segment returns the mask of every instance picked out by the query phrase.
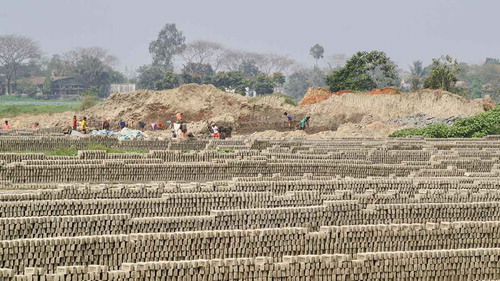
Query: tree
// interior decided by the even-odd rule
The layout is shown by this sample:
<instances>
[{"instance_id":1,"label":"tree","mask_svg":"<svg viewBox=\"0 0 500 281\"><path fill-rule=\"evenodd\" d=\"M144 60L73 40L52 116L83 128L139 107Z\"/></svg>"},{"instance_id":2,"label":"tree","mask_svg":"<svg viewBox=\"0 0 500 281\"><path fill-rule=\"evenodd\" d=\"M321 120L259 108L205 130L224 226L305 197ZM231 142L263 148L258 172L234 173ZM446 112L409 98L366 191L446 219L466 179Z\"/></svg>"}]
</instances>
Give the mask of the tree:
<instances>
[{"instance_id":1,"label":"tree","mask_svg":"<svg viewBox=\"0 0 500 281\"><path fill-rule=\"evenodd\" d=\"M33 61L41 58L41 51L37 43L28 37L13 35L7 35L5 36L0 36L0 65L6 80L6 94L8 94L12 91L11 82L15 79L17 79L17 73L22 66L28 64Z\"/></svg>"},{"instance_id":2,"label":"tree","mask_svg":"<svg viewBox=\"0 0 500 281\"><path fill-rule=\"evenodd\" d=\"M181 54L182 57L187 64L203 65L210 65L214 71L218 70L222 63L222 57L225 50L221 44L214 42L202 40L198 40L187 44L186 47Z\"/></svg>"},{"instance_id":3,"label":"tree","mask_svg":"<svg viewBox=\"0 0 500 281\"><path fill-rule=\"evenodd\" d=\"M52 79L50 74L47 74L45 78L42 91L44 95L48 96L52 94Z\"/></svg>"},{"instance_id":4,"label":"tree","mask_svg":"<svg viewBox=\"0 0 500 281\"><path fill-rule=\"evenodd\" d=\"M437 59L433 59L433 67L428 76L425 80L424 85L425 88L437 89L441 89L447 91L451 91L455 88L455 84L458 80L457 76L460 72L460 68L458 66L458 61L453 59L447 55Z\"/></svg>"},{"instance_id":5,"label":"tree","mask_svg":"<svg viewBox=\"0 0 500 281\"><path fill-rule=\"evenodd\" d=\"M228 71L239 71L239 68L242 62L245 58L245 57L244 53L237 51L225 49L222 54L221 60L221 64L220 65L223 70Z\"/></svg>"},{"instance_id":6,"label":"tree","mask_svg":"<svg viewBox=\"0 0 500 281\"><path fill-rule=\"evenodd\" d=\"M311 57L312 55L316 62L315 63L316 67L318 64L318 60L322 58L323 58L324 50L324 49L321 45L317 44L313 45L310 50Z\"/></svg>"},{"instance_id":7,"label":"tree","mask_svg":"<svg viewBox=\"0 0 500 281\"><path fill-rule=\"evenodd\" d=\"M116 72L108 65L107 65L97 57L85 54L77 61L74 67L74 72L79 80L80 80L86 85L95 88L97 88L102 95L107 95L109 88L109 84L123 80L122 76L116 75Z\"/></svg>"},{"instance_id":8,"label":"tree","mask_svg":"<svg viewBox=\"0 0 500 281\"><path fill-rule=\"evenodd\" d=\"M246 59L241 62L241 63L238 70L243 73L246 77L253 77L261 73L254 60Z\"/></svg>"},{"instance_id":9,"label":"tree","mask_svg":"<svg viewBox=\"0 0 500 281\"><path fill-rule=\"evenodd\" d=\"M251 53L245 53L246 60L251 60L255 62L255 64L261 73L268 75L270 75L274 72L282 72L288 69L295 61L287 57L276 54L269 53L265 54Z\"/></svg>"},{"instance_id":10,"label":"tree","mask_svg":"<svg viewBox=\"0 0 500 281\"><path fill-rule=\"evenodd\" d=\"M272 76L272 82L273 80L275 90L279 91L277 92L282 92L281 90L283 86L286 81L286 78L284 74L280 72L274 72Z\"/></svg>"},{"instance_id":11,"label":"tree","mask_svg":"<svg viewBox=\"0 0 500 281\"><path fill-rule=\"evenodd\" d=\"M362 91L370 90L377 87L377 85L394 85L398 77L395 65L384 52L378 51L365 52L358 52L347 61L345 66L326 76L326 83L331 91L349 90Z\"/></svg>"},{"instance_id":12,"label":"tree","mask_svg":"<svg viewBox=\"0 0 500 281\"><path fill-rule=\"evenodd\" d=\"M211 65L210 64L196 63L191 62L186 64L182 70L182 73L187 74L201 76L213 76L214 74L214 70L213 70Z\"/></svg>"},{"instance_id":13,"label":"tree","mask_svg":"<svg viewBox=\"0 0 500 281\"><path fill-rule=\"evenodd\" d=\"M256 75L253 81L252 85L256 93L260 95L265 95L272 94L274 91L274 83L273 78L261 73L261 74Z\"/></svg>"},{"instance_id":14,"label":"tree","mask_svg":"<svg viewBox=\"0 0 500 281\"><path fill-rule=\"evenodd\" d=\"M172 89L180 86L180 81L178 75L172 72L168 71L166 71L162 79L156 82L155 87L158 90Z\"/></svg>"},{"instance_id":15,"label":"tree","mask_svg":"<svg viewBox=\"0 0 500 281\"><path fill-rule=\"evenodd\" d=\"M55 77L61 77L68 76L72 75L73 69L73 64L74 62L69 60L68 58L64 59L61 55L57 54L52 56L52 57L48 63L47 68L47 72L51 75Z\"/></svg>"},{"instance_id":16,"label":"tree","mask_svg":"<svg viewBox=\"0 0 500 281\"><path fill-rule=\"evenodd\" d=\"M486 58L485 63L486 64L500 64L500 60L496 58Z\"/></svg>"},{"instance_id":17,"label":"tree","mask_svg":"<svg viewBox=\"0 0 500 281\"><path fill-rule=\"evenodd\" d=\"M149 50L153 58L153 65L158 66L165 71L173 71L173 60L175 55L182 53L182 52L186 46L185 43L185 37L182 32L177 30L176 25L170 23L165 25L158 35L157 39L151 42L150 41Z\"/></svg>"},{"instance_id":18,"label":"tree","mask_svg":"<svg viewBox=\"0 0 500 281\"><path fill-rule=\"evenodd\" d=\"M325 81L325 72L320 68L316 66L313 66L313 68L309 70L309 74L308 81L309 82L311 86L309 87L322 87L326 86Z\"/></svg>"},{"instance_id":19,"label":"tree","mask_svg":"<svg viewBox=\"0 0 500 281\"><path fill-rule=\"evenodd\" d=\"M425 74L425 69L423 68L422 61L418 60L417 61L413 61L413 65L410 66L411 75L410 80L411 85L413 90L418 90L420 87L424 78Z\"/></svg>"},{"instance_id":20,"label":"tree","mask_svg":"<svg viewBox=\"0 0 500 281\"><path fill-rule=\"evenodd\" d=\"M90 88L81 94L80 99L80 110L85 110L90 108L96 105L99 101L98 95L99 89L95 88Z\"/></svg>"},{"instance_id":21,"label":"tree","mask_svg":"<svg viewBox=\"0 0 500 281\"><path fill-rule=\"evenodd\" d=\"M347 55L345 54L334 54L328 57L327 58L327 63L331 71L336 70L341 67L346 63L347 59Z\"/></svg>"},{"instance_id":22,"label":"tree","mask_svg":"<svg viewBox=\"0 0 500 281\"><path fill-rule=\"evenodd\" d=\"M225 91L238 93L239 94L245 94L245 89L250 86L250 81L242 72L236 71L219 72L214 76L213 81L213 85Z\"/></svg>"},{"instance_id":23,"label":"tree","mask_svg":"<svg viewBox=\"0 0 500 281\"><path fill-rule=\"evenodd\" d=\"M325 86L324 78L326 74L318 67L311 68L298 68L295 72L288 76L288 78L284 86L285 93L290 96L296 100L300 100L304 96L307 91L309 87L315 87L313 86L321 87Z\"/></svg>"},{"instance_id":24,"label":"tree","mask_svg":"<svg viewBox=\"0 0 500 281\"><path fill-rule=\"evenodd\" d=\"M117 58L104 49L99 47L91 47L87 48L76 48L64 53L61 55L54 55L49 62L47 66L47 72L55 77L68 76L73 76L88 87L97 89L102 96L107 96L109 89L109 85L112 83L122 83L126 80L123 74L120 73L113 69L114 66L117 62Z\"/></svg>"},{"instance_id":25,"label":"tree","mask_svg":"<svg viewBox=\"0 0 500 281\"><path fill-rule=\"evenodd\" d=\"M157 82L161 80L162 79L165 72L159 66L153 65L143 65L137 70L138 74L138 86L140 89L144 89L157 90L156 86Z\"/></svg>"}]
</instances>

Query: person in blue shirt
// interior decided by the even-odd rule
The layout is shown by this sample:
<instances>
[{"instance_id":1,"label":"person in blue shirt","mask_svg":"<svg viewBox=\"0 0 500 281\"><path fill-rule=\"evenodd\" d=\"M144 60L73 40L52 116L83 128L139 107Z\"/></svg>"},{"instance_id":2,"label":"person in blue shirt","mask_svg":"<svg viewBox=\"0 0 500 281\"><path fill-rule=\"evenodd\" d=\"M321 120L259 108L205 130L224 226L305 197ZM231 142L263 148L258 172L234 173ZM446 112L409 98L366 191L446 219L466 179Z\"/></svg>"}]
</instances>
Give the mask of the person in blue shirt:
<instances>
[{"instance_id":1,"label":"person in blue shirt","mask_svg":"<svg viewBox=\"0 0 500 281\"><path fill-rule=\"evenodd\" d=\"M290 128L292 127L292 123L293 117L289 114L286 112L283 114L286 116L287 120L285 122L285 127L286 125L289 129Z\"/></svg>"}]
</instances>

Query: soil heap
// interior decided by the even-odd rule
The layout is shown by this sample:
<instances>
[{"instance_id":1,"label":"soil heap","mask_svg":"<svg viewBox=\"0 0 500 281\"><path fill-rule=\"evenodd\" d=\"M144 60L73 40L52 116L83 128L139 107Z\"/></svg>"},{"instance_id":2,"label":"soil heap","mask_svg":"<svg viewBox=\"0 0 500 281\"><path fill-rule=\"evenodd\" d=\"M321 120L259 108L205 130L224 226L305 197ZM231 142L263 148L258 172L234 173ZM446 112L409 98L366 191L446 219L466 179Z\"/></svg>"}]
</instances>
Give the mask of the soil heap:
<instances>
[{"instance_id":1,"label":"soil heap","mask_svg":"<svg viewBox=\"0 0 500 281\"><path fill-rule=\"evenodd\" d=\"M349 91L332 92L318 87L310 88L298 107L287 104L285 98L275 95L256 98L248 98L237 94L224 92L211 85L187 84L175 89L160 91L142 90L127 94L113 94L102 103L83 112L67 112L48 115L21 115L9 119L14 128L29 128L36 121L40 121L42 127L60 126L65 127L69 125L73 115L86 116L97 126L105 119L116 125L120 120L135 124L140 121L148 123L174 120L175 113L182 112L189 125L189 130L194 133L207 132L207 127L213 122L223 126L232 126L237 134L248 134L270 130L287 131L282 124L286 120L282 113L289 112L297 122L305 116L311 116L311 127L306 133L326 132L321 134L321 138L338 137L357 137L364 136L383 137L402 127L412 125L424 125L430 122L442 120L453 120L458 116L468 116L478 114L492 108L495 104L488 98L469 100L448 92L437 90L423 90L416 92L400 92L392 88L378 89L364 93L356 93ZM265 136L279 134L275 132L264 132ZM306 135L301 132L293 134L299 137Z\"/></svg>"}]
</instances>

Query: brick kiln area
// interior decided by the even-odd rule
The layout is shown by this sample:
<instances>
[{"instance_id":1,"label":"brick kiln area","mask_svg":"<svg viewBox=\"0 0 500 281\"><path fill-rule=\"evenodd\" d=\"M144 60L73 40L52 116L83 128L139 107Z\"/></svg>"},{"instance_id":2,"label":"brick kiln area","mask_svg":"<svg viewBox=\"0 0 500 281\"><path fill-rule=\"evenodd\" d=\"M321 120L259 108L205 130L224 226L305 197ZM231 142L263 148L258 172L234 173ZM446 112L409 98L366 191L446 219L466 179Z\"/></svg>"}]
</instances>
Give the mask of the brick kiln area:
<instances>
[{"instance_id":1,"label":"brick kiln area","mask_svg":"<svg viewBox=\"0 0 500 281\"><path fill-rule=\"evenodd\" d=\"M12 281L135 280L470 280L500 280L500 143L495 136L479 139L347 139L330 140L272 139L196 140L192 141L142 140L121 141L104 137L70 139L45 129L35 132L11 131L0 136L0 151L12 150L16 153L0 153L0 280ZM52 156L32 152L50 150L63 146L84 149L90 143L99 143L112 148L146 149L148 153L107 153L103 151L79 151L78 156Z\"/></svg>"}]
</instances>

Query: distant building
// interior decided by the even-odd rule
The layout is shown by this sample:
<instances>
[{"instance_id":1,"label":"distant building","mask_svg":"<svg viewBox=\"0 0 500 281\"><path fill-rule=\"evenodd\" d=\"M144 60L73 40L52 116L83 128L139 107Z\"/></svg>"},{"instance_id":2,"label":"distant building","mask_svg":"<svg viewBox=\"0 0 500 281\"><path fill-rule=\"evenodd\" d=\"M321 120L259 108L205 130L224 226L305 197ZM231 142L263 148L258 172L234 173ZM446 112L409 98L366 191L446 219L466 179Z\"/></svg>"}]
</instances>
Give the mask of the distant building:
<instances>
[{"instance_id":1,"label":"distant building","mask_svg":"<svg viewBox=\"0 0 500 281\"><path fill-rule=\"evenodd\" d=\"M125 84L111 84L110 87L110 93L130 93L135 91L136 89L136 84L131 83L127 83Z\"/></svg>"},{"instance_id":2,"label":"distant building","mask_svg":"<svg viewBox=\"0 0 500 281\"><path fill-rule=\"evenodd\" d=\"M74 77L51 77L51 92L48 94L50 98L73 98L78 97L82 93L86 91L89 87L84 84L80 82ZM23 83L32 85L36 87L38 93L42 93L46 77L40 76L34 76L28 78L22 79L17 81L17 83ZM27 92L23 94L28 94Z\"/></svg>"}]
</instances>

